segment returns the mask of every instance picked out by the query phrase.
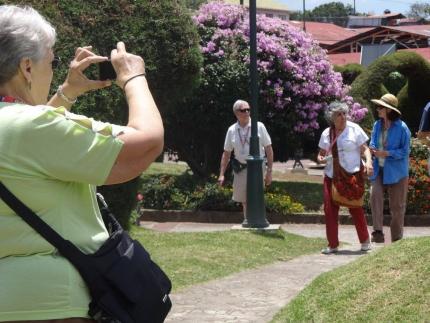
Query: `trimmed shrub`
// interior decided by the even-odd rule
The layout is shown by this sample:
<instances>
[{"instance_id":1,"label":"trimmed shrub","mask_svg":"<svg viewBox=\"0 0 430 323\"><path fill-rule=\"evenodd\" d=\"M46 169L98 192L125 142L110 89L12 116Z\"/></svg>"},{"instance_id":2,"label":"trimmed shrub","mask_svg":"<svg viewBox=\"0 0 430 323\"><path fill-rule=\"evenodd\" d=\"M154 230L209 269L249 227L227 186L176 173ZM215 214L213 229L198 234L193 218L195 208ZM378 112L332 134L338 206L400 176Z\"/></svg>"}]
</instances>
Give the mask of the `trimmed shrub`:
<instances>
[{"instance_id":1,"label":"trimmed shrub","mask_svg":"<svg viewBox=\"0 0 430 323\"><path fill-rule=\"evenodd\" d=\"M341 73L343 82L344 84L351 85L356 78L363 72L365 68L361 65L356 63L350 63L352 64L342 65L344 66L336 65L334 66L334 70L337 72Z\"/></svg>"},{"instance_id":2,"label":"trimmed shrub","mask_svg":"<svg viewBox=\"0 0 430 323\"><path fill-rule=\"evenodd\" d=\"M391 93L395 95L397 95L400 90L405 86L406 82L406 78L400 73L396 71L390 73L387 79L384 83L384 85L389 93Z\"/></svg>"},{"instance_id":3,"label":"trimmed shrub","mask_svg":"<svg viewBox=\"0 0 430 323\"><path fill-rule=\"evenodd\" d=\"M428 91L427 86L430 82L430 64L421 56L413 52L397 52L393 54L379 58L373 63L362 73L357 78L352 84L350 94L356 100L366 107L372 107L371 99L379 98L388 91L384 84L392 72L397 72L403 75L407 80L406 84L399 92L397 96L399 103L399 109L402 113L402 118L408 125L412 133L415 133L418 129L422 109L430 100L430 91ZM373 126L375 115L374 113L368 113L361 124L366 131L370 132Z\"/></svg>"}]
</instances>

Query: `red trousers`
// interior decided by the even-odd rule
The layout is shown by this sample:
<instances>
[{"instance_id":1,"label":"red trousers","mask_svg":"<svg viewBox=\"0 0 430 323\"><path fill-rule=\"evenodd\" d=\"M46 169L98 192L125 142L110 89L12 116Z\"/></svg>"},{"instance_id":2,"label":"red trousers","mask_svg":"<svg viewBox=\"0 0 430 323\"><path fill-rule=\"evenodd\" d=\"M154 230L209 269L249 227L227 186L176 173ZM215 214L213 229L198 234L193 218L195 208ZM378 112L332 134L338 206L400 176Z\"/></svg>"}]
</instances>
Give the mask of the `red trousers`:
<instances>
[{"instance_id":1,"label":"red trousers","mask_svg":"<svg viewBox=\"0 0 430 323\"><path fill-rule=\"evenodd\" d=\"M329 246L329 247L334 248L338 247L339 243L338 236L338 224L339 206L334 203L332 199L331 193L331 189L332 179L326 176L325 175L323 184L324 202L324 208L326 227L326 234ZM355 225L357 233L360 243L368 242L369 236L367 226L367 222L365 217L363 207L359 207L357 208L349 208L349 211L352 217L353 222Z\"/></svg>"}]
</instances>

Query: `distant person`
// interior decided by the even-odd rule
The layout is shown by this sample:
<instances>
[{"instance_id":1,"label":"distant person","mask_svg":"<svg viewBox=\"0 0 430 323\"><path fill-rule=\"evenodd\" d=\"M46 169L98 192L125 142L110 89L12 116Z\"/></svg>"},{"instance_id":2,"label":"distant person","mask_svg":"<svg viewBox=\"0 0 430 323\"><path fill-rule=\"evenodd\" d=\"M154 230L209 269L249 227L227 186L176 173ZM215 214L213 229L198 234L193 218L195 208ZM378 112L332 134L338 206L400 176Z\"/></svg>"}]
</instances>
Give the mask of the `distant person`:
<instances>
[{"instance_id":1,"label":"distant person","mask_svg":"<svg viewBox=\"0 0 430 323\"><path fill-rule=\"evenodd\" d=\"M324 208L328 246L321 251L324 254L330 254L338 252L338 224L339 206L332 200L332 186L334 171L333 164L333 159L338 155L339 164L347 173L356 173L360 171L361 156L364 155L366 160L365 165L365 170L370 176L373 172L370 150L366 144L368 137L360 126L347 120L347 116L349 109L345 103L337 102L331 103L326 111L326 118L330 125L321 135L319 143L319 153L317 157L318 162L326 165L324 171L323 193L324 199ZM367 224L363 208L361 207L348 208L356 228L362 251L367 251L371 249L369 234L367 228Z\"/></svg>"},{"instance_id":2,"label":"distant person","mask_svg":"<svg viewBox=\"0 0 430 323\"><path fill-rule=\"evenodd\" d=\"M247 177L246 160L249 155L251 131L250 106L246 101L238 100L233 104L233 112L237 119L236 123L230 126L227 132L224 145L224 151L221 158L220 168L220 172L218 180L219 184L223 186L225 178L224 175L231 157L231 153L234 152L234 159L231 160L234 173L233 186L233 200L242 203L245 222L246 221L247 199L247 193L246 189L247 181ZM270 185L272 181L273 151L271 139L263 123L257 122L260 150L260 156L264 157L265 154L267 158L267 166L264 167L265 174L264 185Z\"/></svg>"},{"instance_id":3,"label":"distant person","mask_svg":"<svg viewBox=\"0 0 430 323\"><path fill-rule=\"evenodd\" d=\"M383 231L383 220L384 190L387 189L388 193L391 218L390 228L391 232L391 241L396 241L402 239L403 235L404 217L406 208L409 174L409 164L410 142L411 133L407 125L400 119L401 113L398 109L398 100L393 94L385 94L379 99L373 99L372 102L375 103L377 112L379 118L374 124L371 136L370 147L373 156L375 157L373 163L374 173L371 179L370 201L373 223L372 242L379 243L383 243L385 239Z\"/></svg>"}]
</instances>

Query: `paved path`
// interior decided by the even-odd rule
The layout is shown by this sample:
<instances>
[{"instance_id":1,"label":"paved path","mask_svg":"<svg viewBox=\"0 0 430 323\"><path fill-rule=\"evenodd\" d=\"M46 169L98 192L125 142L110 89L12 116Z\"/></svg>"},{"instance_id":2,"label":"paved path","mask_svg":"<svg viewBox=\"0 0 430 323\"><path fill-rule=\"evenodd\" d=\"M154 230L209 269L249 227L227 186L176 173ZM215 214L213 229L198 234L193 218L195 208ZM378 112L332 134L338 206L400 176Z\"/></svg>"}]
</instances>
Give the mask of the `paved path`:
<instances>
[{"instance_id":1,"label":"paved path","mask_svg":"<svg viewBox=\"0 0 430 323\"><path fill-rule=\"evenodd\" d=\"M269 322L278 311L282 308L316 277L323 273L353 261L366 253L360 251L354 226L342 225L339 231L339 239L350 244L342 247L338 254L329 256L318 254L299 257L289 261L281 262L261 267L257 269L244 271L224 278L193 286L173 294L172 299L174 306L166 321L167 322L188 322L192 323L209 322L230 323L249 322L264 323ZM225 230L231 228L231 224L166 223L142 222L142 226L162 231L183 232ZM287 224L281 226L285 231L309 237L325 237L325 225L311 224ZM430 228L424 227L406 227L405 232L405 237L430 235ZM387 240L389 240L389 228L384 228ZM381 248L383 244L379 244L374 248Z\"/></svg>"}]
</instances>

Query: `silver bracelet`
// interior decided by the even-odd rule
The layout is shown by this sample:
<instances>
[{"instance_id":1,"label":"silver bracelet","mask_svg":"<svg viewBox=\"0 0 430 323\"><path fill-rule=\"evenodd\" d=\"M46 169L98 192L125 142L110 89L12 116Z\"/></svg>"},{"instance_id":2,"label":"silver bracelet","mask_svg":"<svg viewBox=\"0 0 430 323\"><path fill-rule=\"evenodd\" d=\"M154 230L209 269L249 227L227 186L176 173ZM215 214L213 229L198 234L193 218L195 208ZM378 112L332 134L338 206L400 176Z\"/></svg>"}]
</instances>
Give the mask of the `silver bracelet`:
<instances>
[{"instance_id":1,"label":"silver bracelet","mask_svg":"<svg viewBox=\"0 0 430 323\"><path fill-rule=\"evenodd\" d=\"M62 86L63 85L59 85L56 93L61 99L70 104L73 104L77 102L77 98L72 99L66 96L63 91Z\"/></svg>"}]
</instances>

